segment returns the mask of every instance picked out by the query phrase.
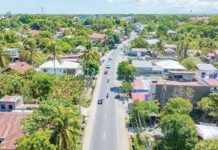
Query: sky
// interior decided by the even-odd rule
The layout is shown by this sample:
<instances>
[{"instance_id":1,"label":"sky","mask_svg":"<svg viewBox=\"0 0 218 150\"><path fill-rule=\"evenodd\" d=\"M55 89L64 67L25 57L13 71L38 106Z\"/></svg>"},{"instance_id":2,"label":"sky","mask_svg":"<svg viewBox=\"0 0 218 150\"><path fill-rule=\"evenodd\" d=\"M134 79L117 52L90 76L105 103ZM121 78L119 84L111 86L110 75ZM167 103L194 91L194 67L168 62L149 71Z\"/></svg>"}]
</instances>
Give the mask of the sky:
<instances>
[{"instance_id":1,"label":"sky","mask_svg":"<svg viewBox=\"0 0 218 150\"><path fill-rule=\"evenodd\" d=\"M183 13L188 14L192 13L195 14L205 14L218 13L218 0L0 0L0 15L10 11L13 14L24 13L37 14L41 13L41 9L43 6L44 13L49 14L130 14L128 13L135 14L179 14Z\"/></svg>"}]
</instances>

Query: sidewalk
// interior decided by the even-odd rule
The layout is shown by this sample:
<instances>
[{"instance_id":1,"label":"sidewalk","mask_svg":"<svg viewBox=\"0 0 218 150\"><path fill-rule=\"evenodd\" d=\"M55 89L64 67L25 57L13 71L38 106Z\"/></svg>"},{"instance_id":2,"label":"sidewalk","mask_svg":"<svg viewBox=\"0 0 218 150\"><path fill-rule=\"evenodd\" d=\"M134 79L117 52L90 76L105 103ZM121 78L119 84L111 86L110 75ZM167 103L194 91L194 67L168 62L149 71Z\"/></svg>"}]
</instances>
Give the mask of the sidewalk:
<instances>
[{"instance_id":1,"label":"sidewalk","mask_svg":"<svg viewBox=\"0 0 218 150\"><path fill-rule=\"evenodd\" d=\"M100 67L100 71L98 75L97 74L97 79L95 89L94 89L92 101L88 111L88 117L86 125L84 132L83 143L82 149L85 150L89 150L89 148L91 140L92 130L94 125L94 121L95 117L97 104L97 100L99 96L99 90L100 88L103 75L104 65L105 67L105 61ZM108 52L110 53L104 54L106 55L102 58L105 60L109 58L108 57L111 55L112 51Z\"/></svg>"}]
</instances>

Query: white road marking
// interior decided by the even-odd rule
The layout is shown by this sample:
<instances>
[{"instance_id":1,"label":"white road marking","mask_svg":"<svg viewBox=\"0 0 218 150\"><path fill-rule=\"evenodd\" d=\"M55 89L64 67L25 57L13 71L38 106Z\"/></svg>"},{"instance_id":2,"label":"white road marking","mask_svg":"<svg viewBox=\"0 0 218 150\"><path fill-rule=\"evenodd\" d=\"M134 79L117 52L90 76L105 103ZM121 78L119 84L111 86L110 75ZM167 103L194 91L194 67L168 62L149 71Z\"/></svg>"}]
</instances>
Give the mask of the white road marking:
<instances>
[{"instance_id":1,"label":"white road marking","mask_svg":"<svg viewBox=\"0 0 218 150\"><path fill-rule=\"evenodd\" d=\"M104 118L106 121L107 116L106 113Z\"/></svg>"},{"instance_id":2,"label":"white road marking","mask_svg":"<svg viewBox=\"0 0 218 150\"><path fill-rule=\"evenodd\" d=\"M103 138L105 141L106 134L105 130L103 134Z\"/></svg>"}]
</instances>

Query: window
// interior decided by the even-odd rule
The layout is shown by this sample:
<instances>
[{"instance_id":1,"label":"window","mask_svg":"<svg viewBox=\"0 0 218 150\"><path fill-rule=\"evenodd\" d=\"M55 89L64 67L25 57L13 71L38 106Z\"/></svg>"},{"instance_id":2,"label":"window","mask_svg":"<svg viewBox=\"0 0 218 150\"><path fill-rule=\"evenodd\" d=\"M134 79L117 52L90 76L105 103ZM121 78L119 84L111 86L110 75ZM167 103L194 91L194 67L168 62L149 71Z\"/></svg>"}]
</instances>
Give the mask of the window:
<instances>
[{"instance_id":1,"label":"window","mask_svg":"<svg viewBox=\"0 0 218 150\"><path fill-rule=\"evenodd\" d=\"M1 105L1 109L5 109L5 105Z\"/></svg>"},{"instance_id":2,"label":"window","mask_svg":"<svg viewBox=\"0 0 218 150\"><path fill-rule=\"evenodd\" d=\"M13 106L11 105L9 105L9 109L12 110L13 108Z\"/></svg>"}]
</instances>

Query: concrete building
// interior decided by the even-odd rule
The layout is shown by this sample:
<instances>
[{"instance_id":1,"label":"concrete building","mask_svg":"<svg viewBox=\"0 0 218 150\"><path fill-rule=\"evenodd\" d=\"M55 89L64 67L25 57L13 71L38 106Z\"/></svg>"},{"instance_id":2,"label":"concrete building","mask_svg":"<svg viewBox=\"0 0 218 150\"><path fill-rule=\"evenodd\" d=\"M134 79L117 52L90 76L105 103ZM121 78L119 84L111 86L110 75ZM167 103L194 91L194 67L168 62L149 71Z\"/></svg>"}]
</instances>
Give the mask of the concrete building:
<instances>
[{"instance_id":1,"label":"concrete building","mask_svg":"<svg viewBox=\"0 0 218 150\"><path fill-rule=\"evenodd\" d=\"M60 75L78 75L80 71L79 66L80 66L79 63L72 62L63 60L64 61L60 62L56 60L50 60L52 61L48 61L39 66L37 70L44 73Z\"/></svg>"},{"instance_id":2,"label":"concrete building","mask_svg":"<svg viewBox=\"0 0 218 150\"><path fill-rule=\"evenodd\" d=\"M9 112L14 110L15 108L16 110L16 107L23 104L23 97L21 96L6 96L0 99L0 111L3 112Z\"/></svg>"},{"instance_id":3,"label":"concrete building","mask_svg":"<svg viewBox=\"0 0 218 150\"><path fill-rule=\"evenodd\" d=\"M167 74L171 71L184 71L187 69L179 63L179 62L171 60L159 60L161 61L157 61L156 64L158 66L162 67L164 71L165 74Z\"/></svg>"},{"instance_id":4,"label":"concrete building","mask_svg":"<svg viewBox=\"0 0 218 150\"><path fill-rule=\"evenodd\" d=\"M218 127L215 125L201 124L199 125L195 125L197 129L199 137L204 140L217 140L218 138Z\"/></svg>"},{"instance_id":5,"label":"concrete building","mask_svg":"<svg viewBox=\"0 0 218 150\"><path fill-rule=\"evenodd\" d=\"M214 65L208 64L203 63L201 64L196 64L196 66L198 70L199 75L203 76L201 77L203 78L207 78L211 76L209 75L214 75L214 73L218 73L218 69L213 66Z\"/></svg>"},{"instance_id":6,"label":"concrete building","mask_svg":"<svg viewBox=\"0 0 218 150\"><path fill-rule=\"evenodd\" d=\"M11 57L12 58L12 62L14 62L18 60L19 60L19 56L20 56L19 52L19 48L5 48L4 51L8 53Z\"/></svg>"}]
</instances>

